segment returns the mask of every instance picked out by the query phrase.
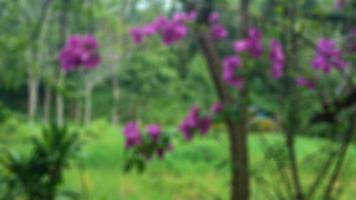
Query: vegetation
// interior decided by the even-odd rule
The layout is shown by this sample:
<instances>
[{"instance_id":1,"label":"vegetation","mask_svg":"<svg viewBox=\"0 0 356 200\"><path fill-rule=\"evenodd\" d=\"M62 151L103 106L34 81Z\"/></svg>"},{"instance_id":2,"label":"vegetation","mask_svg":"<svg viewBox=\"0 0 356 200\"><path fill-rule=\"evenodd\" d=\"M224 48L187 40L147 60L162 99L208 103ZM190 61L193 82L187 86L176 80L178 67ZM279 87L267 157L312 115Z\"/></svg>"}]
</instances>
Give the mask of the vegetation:
<instances>
[{"instance_id":1,"label":"vegetation","mask_svg":"<svg viewBox=\"0 0 356 200\"><path fill-rule=\"evenodd\" d=\"M70 199L224 199L238 200L259 199L298 200L321 200L352 199L356 194L355 136L356 126L356 29L355 2L350 0L302 0L298 1L276 0L182 0L175 1L149 0L33 0L0 0L0 23L2 30L0 43L0 199L31 199L35 200Z\"/></svg>"}]
</instances>

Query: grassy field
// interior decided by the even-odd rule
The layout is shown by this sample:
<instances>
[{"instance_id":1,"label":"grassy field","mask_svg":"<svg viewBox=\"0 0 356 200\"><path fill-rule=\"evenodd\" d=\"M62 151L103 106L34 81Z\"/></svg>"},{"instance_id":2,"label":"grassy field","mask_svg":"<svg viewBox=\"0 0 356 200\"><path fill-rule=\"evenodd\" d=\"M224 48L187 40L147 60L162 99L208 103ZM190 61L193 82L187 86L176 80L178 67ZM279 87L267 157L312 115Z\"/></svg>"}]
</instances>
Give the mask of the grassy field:
<instances>
[{"instance_id":1,"label":"grassy field","mask_svg":"<svg viewBox=\"0 0 356 200\"><path fill-rule=\"evenodd\" d=\"M204 138L196 138L190 142L183 141L178 136L174 141L174 150L163 160L153 159L148 162L145 172L141 173L135 171L128 173L122 172L123 156L123 140L120 127L112 127L100 122L93 127L87 128L82 134L83 149L71 163L71 167L66 172L61 192L69 192L82 193L82 199L99 200L155 200L159 199L166 200L211 200L228 199L229 189L229 164L228 141L224 134L213 134ZM272 199L270 195L275 194L271 188L281 188L284 182L275 166L277 162L281 166L286 164L282 146L283 138L279 134L251 134L249 139L250 147L252 183L253 188L252 195L254 200ZM322 153L336 145L330 142L318 139L298 138L297 143L297 149L299 161L301 168L303 187L307 188L316 172L322 165L320 161L326 155ZM356 164L353 160L356 156L356 149L353 145L348 154L346 168L341 177L346 184L339 183L339 188L343 188L343 194L339 199L352 200L356 195ZM26 139L18 140L19 136L12 136L7 138L7 142L2 139L3 145L13 149L24 150L28 148L24 143ZM273 160L271 154L279 155L280 160ZM40 130L33 127L33 133ZM63 196L58 199L68 199ZM289 170L285 168L284 173Z\"/></svg>"}]
</instances>

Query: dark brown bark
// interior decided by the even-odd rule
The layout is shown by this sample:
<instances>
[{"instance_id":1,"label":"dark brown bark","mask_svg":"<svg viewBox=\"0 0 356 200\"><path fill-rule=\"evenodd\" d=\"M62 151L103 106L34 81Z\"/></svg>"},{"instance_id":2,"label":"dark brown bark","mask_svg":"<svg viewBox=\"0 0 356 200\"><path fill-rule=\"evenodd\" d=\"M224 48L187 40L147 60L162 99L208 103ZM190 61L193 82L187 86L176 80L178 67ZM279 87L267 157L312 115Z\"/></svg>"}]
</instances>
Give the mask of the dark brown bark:
<instances>
[{"instance_id":1,"label":"dark brown bark","mask_svg":"<svg viewBox=\"0 0 356 200\"><path fill-rule=\"evenodd\" d=\"M229 115L225 120L226 125L229 133L230 146L231 160L231 174L232 178L231 187L231 200L247 200L249 197L249 185L248 162L247 140L246 119L244 118L240 118L239 122L236 126L235 123ZM203 32L199 32L199 43L202 49L208 64L210 74L213 80L216 91L221 102L227 103L229 99L225 91L223 83L220 77L221 73L221 64L222 64L217 51L214 45L206 32L202 31Z\"/></svg>"},{"instance_id":2,"label":"dark brown bark","mask_svg":"<svg viewBox=\"0 0 356 200\"><path fill-rule=\"evenodd\" d=\"M228 130L230 145L231 167L231 194L230 198L233 200L245 200L249 199L249 183L248 160L247 137L247 101L248 93L247 89L242 89L241 94L240 105L241 109L239 115L238 123L234 121L230 115L225 118L225 123ZM198 29L198 34L199 44L202 50L208 64L208 68L220 101L226 104L231 101L229 96L225 90L225 86L221 78L221 69L222 63L217 50L214 44L207 33L203 30ZM248 18L249 0L240 0L240 19L241 35L246 35L248 28ZM207 22L207 17L212 10L211 1L209 1L205 6L198 20L200 24Z\"/></svg>"}]
</instances>

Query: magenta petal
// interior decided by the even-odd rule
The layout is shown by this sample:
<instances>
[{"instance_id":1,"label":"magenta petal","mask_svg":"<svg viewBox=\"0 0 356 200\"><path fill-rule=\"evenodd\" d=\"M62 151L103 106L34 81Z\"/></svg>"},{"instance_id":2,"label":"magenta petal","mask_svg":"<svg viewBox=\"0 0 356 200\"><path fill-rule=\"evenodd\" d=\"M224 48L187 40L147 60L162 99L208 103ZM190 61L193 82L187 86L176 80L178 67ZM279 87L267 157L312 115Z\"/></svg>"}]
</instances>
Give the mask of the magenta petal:
<instances>
[{"instance_id":1,"label":"magenta petal","mask_svg":"<svg viewBox=\"0 0 356 200\"><path fill-rule=\"evenodd\" d=\"M210 31L210 36L215 39L219 40L224 39L228 36L228 31L225 29L226 28L218 24L217 24L213 26L212 27Z\"/></svg>"},{"instance_id":2,"label":"magenta petal","mask_svg":"<svg viewBox=\"0 0 356 200\"><path fill-rule=\"evenodd\" d=\"M144 38L144 34L142 29L138 27L134 27L129 31L130 33L130 35L132 39L135 44L141 44L143 42Z\"/></svg>"},{"instance_id":3,"label":"magenta petal","mask_svg":"<svg viewBox=\"0 0 356 200\"><path fill-rule=\"evenodd\" d=\"M151 124L147 127L147 131L149 135L150 135L152 139L156 139L155 140L159 138L161 134L161 127L159 125L155 124Z\"/></svg>"},{"instance_id":4,"label":"magenta petal","mask_svg":"<svg viewBox=\"0 0 356 200\"><path fill-rule=\"evenodd\" d=\"M249 46L249 45L248 41L244 40L239 40L233 43L233 49L234 49L236 53L240 53L248 50Z\"/></svg>"}]
</instances>

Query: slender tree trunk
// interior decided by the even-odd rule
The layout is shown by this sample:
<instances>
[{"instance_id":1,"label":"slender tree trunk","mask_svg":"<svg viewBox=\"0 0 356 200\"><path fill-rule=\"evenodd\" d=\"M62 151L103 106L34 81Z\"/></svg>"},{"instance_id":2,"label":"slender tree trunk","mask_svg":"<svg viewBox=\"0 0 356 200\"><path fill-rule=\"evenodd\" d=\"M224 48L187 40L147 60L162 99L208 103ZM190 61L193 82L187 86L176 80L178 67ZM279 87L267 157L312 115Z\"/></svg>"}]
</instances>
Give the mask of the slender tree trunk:
<instances>
[{"instance_id":1,"label":"slender tree trunk","mask_svg":"<svg viewBox=\"0 0 356 200\"><path fill-rule=\"evenodd\" d=\"M296 136L299 126L299 118L300 120L299 109L298 92L296 89L293 79L290 79L287 86L290 95L288 119L288 124L286 130L286 146L287 144L289 162L291 167L291 175L295 192L295 196L296 200L304 200L305 198L304 192L301 184L298 165L296 152L295 147L296 139L295 141ZM289 71L292 69L297 69L299 65L299 49L298 40L294 34L294 30L293 30L288 33L289 39L290 47L288 52L293 52L292 54L288 54L288 60L290 61L288 67ZM288 3L288 12L287 14L293 29L296 24L296 13L297 5L293 2Z\"/></svg>"},{"instance_id":2,"label":"slender tree trunk","mask_svg":"<svg viewBox=\"0 0 356 200\"><path fill-rule=\"evenodd\" d=\"M50 86L46 86L45 88L44 101L43 109L44 115L44 121L47 125L50 121L51 114L52 98L52 90Z\"/></svg>"},{"instance_id":3,"label":"slender tree trunk","mask_svg":"<svg viewBox=\"0 0 356 200\"><path fill-rule=\"evenodd\" d=\"M74 113L74 119L76 123L76 124L80 125L82 121L82 101L81 103L82 98L77 98L76 100L75 98Z\"/></svg>"},{"instance_id":4,"label":"slender tree trunk","mask_svg":"<svg viewBox=\"0 0 356 200\"><path fill-rule=\"evenodd\" d=\"M119 85L119 81L117 76L114 76L112 80L112 85L113 89L112 91L113 99L112 116L112 122L113 124L117 124L119 121L119 100L120 94Z\"/></svg>"},{"instance_id":5,"label":"slender tree trunk","mask_svg":"<svg viewBox=\"0 0 356 200\"><path fill-rule=\"evenodd\" d=\"M229 116L225 119L225 123L228 129L230 142L231 168L231 174L232 178L231 187L231 200L247 200L249 197L249 185L248 162L247 139L246 121L240 121L243 119L240 119L239 123L236 125L234 120ZM226 103L230 100L229 99L224 90L223 84L220 78L221 70L220 71L221 61L216 50L209 37L206 32L200 32L199 40L206 59L209 66L210 74L214 82L215 87L221 102Z\"/></svg>"},{"instance_id":6,"label":"slender tree trunk","mask_svg":"<svg viewBox=\"0 0 356 200\"><path fill-rule=\"evenodd\" d=\"M38 102L39 78L32 72L34 71L30 69L29 71L28 80L28 112L29 120L32 122L36 116L37 114Z\"/></svg>"},{"instance_id":7,"label":"slender tree trunk","mask_svg":"<svg viewBox=\"0 0 356 200\"><path fill-rule=\"evenodd\" d=\"M58 87L60 91L58 92L57 90L56 99L57 125L59 126L63 126L64 124L64 109L65 111L64 104L64 99L62 93L62 91L65 79L65 72L61 70L60 71L58 78ZM58 45L58 49L62 48L65 42L65 40L67 36L67 23L68 19L67 12L70 2L70 0L63 0L61 4L61 11L59 19L59 30L60 36Z\"/></svg>"},{"instance_id":8,"label":"slender tree trunk","mask_svg":"<svg viewBox=\"0 0 356 200\"><path fill-rule=\"evenodd\" d=\"M86 125L90 123L92 116L92 89L93 91L92 85L91 85L89 80L86 80L85 82L85 86L84 103L84 124Z\"/></svg>"},{"instance_id":9,"label":"slender tree trunk","mask_svg":"<svg viewBox=\"0 0 356 200\"><path fill-rule=\"evenodd\" d=\"M238 122L235 122L231 116L226 117L225 122L229 133L231 162L231 193L230 200L249 200L249 183L248 160L247 137L247 103L248 92L246 88L241 91L241 113ZM229 103L231 100L224 89L225 85L221 79L221 70L222 62L215 46L206 31L198 28L198 37L200 45L208 65L210 74L213 80L216 91L221 102L225 103ZM248 27L249 0L240 0L240 26L242 35L246 35ZM211 10L211 0L209 6L208 2L206 9L207 11Z\"/></svg>"},{"instance_id":10,"label":"slender tree trunk","mask_svg":"<svg viewBox=\"0 0 356 200\"><path fill-rule=\"evenodd\" d=\"M56 113L57 125L59 126L63 126L64 124L64 100L63 96L60 91L58 92L57 90L56 99ZM58 82L59 89L62 85L64 80L65 75L64 72L61 72Z\"/></svg>"}]
</instances>

